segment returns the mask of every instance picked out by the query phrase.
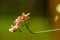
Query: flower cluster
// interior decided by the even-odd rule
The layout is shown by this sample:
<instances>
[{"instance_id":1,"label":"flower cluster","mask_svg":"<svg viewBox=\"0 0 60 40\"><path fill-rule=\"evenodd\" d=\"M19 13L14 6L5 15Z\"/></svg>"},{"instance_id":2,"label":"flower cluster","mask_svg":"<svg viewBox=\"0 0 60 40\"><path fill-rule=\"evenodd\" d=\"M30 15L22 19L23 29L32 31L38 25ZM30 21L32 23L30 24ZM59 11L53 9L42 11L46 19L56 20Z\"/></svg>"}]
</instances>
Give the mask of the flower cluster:
<instances>
[{"instance_id":1,"label":"flower cluster","mask_svg":"<svg viewBox=\"0 0 60 40\"><path fill-rule=\"evenodd\" d=\"M20 26L23 22L23 20L28 20L29 18L30 13L25 14L24 11L21 16L17 16L19 17L12 23L16 24L10 28L9 29L10 32L13 32L19 28L19 24Z\"/></svg>"}]
</instances>

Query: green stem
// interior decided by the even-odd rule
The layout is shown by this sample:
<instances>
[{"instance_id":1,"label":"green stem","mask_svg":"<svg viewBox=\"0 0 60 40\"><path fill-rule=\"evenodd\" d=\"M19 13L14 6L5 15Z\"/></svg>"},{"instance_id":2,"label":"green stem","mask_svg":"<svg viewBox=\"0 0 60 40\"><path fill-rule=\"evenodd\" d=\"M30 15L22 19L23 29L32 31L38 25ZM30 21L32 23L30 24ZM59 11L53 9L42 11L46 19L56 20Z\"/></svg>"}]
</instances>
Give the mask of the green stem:
<instances>
[{"instance_id":1,"label":"green stem","mask_svg":"<svg viewBox=\"0 0 60 40\"><path fill-rule=\"evenodd\" d=\"M29 21L25 21L25 24L27 29L30 33L34 33L29 29Z\"/></svg>"}]
</instances>

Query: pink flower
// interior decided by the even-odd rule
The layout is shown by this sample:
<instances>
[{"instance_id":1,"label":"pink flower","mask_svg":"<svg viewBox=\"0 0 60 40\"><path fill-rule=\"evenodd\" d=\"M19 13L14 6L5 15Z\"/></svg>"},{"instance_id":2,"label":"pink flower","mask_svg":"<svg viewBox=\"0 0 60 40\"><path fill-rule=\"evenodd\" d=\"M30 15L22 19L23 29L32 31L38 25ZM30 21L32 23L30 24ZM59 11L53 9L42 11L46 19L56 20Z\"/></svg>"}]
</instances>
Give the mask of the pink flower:
<instances>
[{"instance_id":1,"label":"pink flower","mask_svg":"<svg viewBox=\"0 0 60 40\"><path fill-rule=\"evenodd\" d=\"M22 16L18 16L18 18L13 22L17 25L18 25L22 23L24 19L25 20L28 20L29 19L28 15L30 15L30 13L26 14L25 14L23 11Z\"/></svg>"},{"instance_id":2,"label":"pink flower","mask_svg":"<svg viewBox=\"0 0 60 40\"><path fill-rule=\"evenodd\" d=\"M18 29L18 25L16 25L12 27L14 29L12 30L17 30Z\"/></svg>"},{"instance_id":3,"label":"pink flower","mask_svg":"<svg viewBox=\"0 0 60 40\"><path fill-rule=\"evenodd\" d=\"M24 11L21 16L18 16L18 17L14 22L15 25L10 28L9 30L10 32L14 32L14 30L17 30L20 23L21 25L23 22L23 20L28 20L29 19L28 15L29 17L30 13L25 14Z\"/></svg>"},{"instance_id":4,"label":"pink flower","mask_svg":"<svg viewBox=\"0 0 60 40\"><path fill-rule=\"evenodd\" d=\"M12 32L13 32L13 28L10 28L9 31Z\"/></svg>"},{"instance_id":5,"label":"pink flower","mask_svg":"<svg viewBox=\"0 0 60 40\"><path fill-rule=\"evenodd\" d=\"M14 32L13 31L18 29L18 25L16 25L9 29L10 32Z\"/></svg>"},{"instance_id":6,"label":"pink flower","mask_svg":"<svg viewBox=\"0 0 60 40\"><path fill-rule=\"evenodd\" d=\"M17 25L18 25L22 23L21 17L19 15L18 18L13 22Z\"/></svg>"},{"instance_id":7,"label":"pink flower","mask_svg":"<svg viewBox=\"0 0 60 40\"><path fill-rule=\"evenodd\" d=\"M31 14L29 13L25 14L23 11L22 16L25 20L29 19L29 17L27 17Z\"/></svg>"}]
</instances>

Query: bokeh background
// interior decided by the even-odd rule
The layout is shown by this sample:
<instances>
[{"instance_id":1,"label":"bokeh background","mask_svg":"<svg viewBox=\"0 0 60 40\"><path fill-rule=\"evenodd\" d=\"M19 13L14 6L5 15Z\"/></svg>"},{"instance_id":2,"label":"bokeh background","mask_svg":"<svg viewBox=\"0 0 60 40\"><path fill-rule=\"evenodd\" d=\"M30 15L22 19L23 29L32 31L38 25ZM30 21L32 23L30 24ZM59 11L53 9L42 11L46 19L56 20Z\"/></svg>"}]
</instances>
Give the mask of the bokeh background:
<instances>
[{"instance_id":1,"label":"bokeh background","mask_svg":"<svg viewBox=\"0 0 60 40\"><path fill-rule=\"evenodd\" d=\"M8 31L8 30L11 25L12 23L13 25L13 21L20 15L21 15L22 12L29 13L27 12L31 13L30 18L30 27L29 27L32 32L35 32L45 30L50 30L55 28L59 28L60 24L59 26L60 22L60 18L57 22L54 22L54 18L56 15L60 15L60 14L57 13L55 9L57 4L60 3L60 0L0 0L0 40L60 40L60 31L52 32L43 33L35 34L30 33L26 28L27 27L21 27L22 32L14 32L12 33Z\"/></svg>"}]
</instances>

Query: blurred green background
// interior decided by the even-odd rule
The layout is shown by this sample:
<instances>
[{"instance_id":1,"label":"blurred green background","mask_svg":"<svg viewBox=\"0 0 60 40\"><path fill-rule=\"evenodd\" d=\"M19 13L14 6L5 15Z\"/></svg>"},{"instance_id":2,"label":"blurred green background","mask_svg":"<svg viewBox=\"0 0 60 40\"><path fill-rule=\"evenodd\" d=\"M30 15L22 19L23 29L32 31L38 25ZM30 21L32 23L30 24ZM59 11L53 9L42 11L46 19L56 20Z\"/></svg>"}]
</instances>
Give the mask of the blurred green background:
<instances>
[{"instance_id":1,"label":"blurred green background","mask_svg":"<svg viewBox=\"0 0 60 40\"><path fill-rule=\"evenodd\" d=\"M45 33L37 34L33 34L29 32L26 28L27 27L23 27L23 29L21 26L21 28L23 32L14 32L12 33L8 31L9 28L12 23L13 25L13 21L20 15L21 15L22 12L26 12L26 13L30 12L31 13L30 18L31 16L30 21L30 27L29 27L31 31L35 32L45 30L51 29L54 27L51 27L50 20L47 18L49 18L47 12L48 11L49 11L47 7L48 7L47 4L48 6L47 0L0 0L0 40L54 40L53 36L54 38L53 33L54 32Z\"/></svg>"}]
</instances>

